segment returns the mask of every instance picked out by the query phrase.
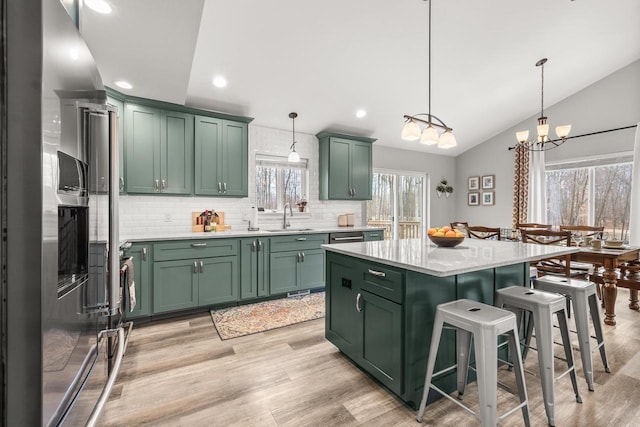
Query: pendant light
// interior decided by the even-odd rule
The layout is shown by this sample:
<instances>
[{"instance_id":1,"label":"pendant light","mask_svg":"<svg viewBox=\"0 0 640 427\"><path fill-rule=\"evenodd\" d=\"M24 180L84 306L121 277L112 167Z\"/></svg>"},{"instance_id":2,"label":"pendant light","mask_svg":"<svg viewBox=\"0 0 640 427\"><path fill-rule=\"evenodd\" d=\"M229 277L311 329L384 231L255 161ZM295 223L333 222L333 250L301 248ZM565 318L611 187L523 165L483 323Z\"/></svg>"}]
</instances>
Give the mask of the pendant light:
<instances>
[{"instance_id":1,"label":"pendant light","mask_svg":"<svg viewBox=\"0 0 640 427\"><path fill-rule=\"evenodd\" d=\"M420 143L427 145L436 145L440 148L445 149L455 147L457 143L451 128L446 125L438 118L431 113L431 2L434 0L424 0L429 1L428 18L428 34L429 38L428 51L428 113L422 113L411 115L404 115L405 122L401 136L402 140L413 141L420 140ZM427 126L422 130L419 123ZM443 130L441 135L436 128ZM426 116L425 120L417 116Z\"/></svg>"},{"instance_id":2,"label":"pendant light","mask_svg":"<svg viewBox=\"0 0 640 427\"><path fill-rule=\"evenodd\" d=\"M547 118L544 114L544 64L547 62L547 58L542 58L534 65L541 68L541 111L540 116L537 120L538 124L536 129L537 133L537 138L529 142L529 130L520 131L516 132L516 136L518 143L525 145L530 151L543 151L549 149L555 148L564 143L569 135L571 129L571 125L565 125L557 126L555 130L558 140L549 140L549 126L547 123Z\"/></svg>"},{"instance_id":3,"label":"pendant light","mask_svg":"<svg viewBox=\"0 0 640 427\"><path fill-rule=\"evenodd\" d=\"M299 115L295 112L291 112L288 117L292 119L293 126L292 143L290 147L290 152L288 156L288 162L298 162L300 161L300 157L298 153L296 151L295 146L297 142L295 138L295 118Z\"/></svg>"}]
</instances>

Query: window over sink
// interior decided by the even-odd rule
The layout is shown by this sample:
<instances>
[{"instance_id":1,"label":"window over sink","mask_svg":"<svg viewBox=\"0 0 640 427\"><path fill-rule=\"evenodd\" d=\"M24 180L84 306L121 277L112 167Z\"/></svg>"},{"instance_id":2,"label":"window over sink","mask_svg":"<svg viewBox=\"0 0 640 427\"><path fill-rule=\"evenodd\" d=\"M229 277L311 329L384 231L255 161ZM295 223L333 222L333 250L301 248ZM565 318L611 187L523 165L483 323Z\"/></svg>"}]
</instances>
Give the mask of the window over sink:
<instances>
[{"instance_id":1,"label":"window over sink","mask_svg":"<svg viewBox=\"0 0 640 427\"><path fill-rule=\"evenodd\" d=\"M308 159L302 159L296 163L288 162L287 157L275 156L260 154L256 154L256 202L258 207L262 207L266 210L282 211L286 202L293 207L304 198L306 200L308 192Z\"/></svg>"}]
</instances>

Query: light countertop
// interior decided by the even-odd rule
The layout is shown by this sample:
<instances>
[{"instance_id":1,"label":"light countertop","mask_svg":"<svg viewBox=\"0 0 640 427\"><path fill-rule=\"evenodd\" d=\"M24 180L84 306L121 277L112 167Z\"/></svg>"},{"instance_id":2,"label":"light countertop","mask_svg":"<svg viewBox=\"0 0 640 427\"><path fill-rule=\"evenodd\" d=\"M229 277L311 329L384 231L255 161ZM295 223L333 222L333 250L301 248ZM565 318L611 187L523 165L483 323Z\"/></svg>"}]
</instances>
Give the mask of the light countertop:
<instances>
[{"instance_id":1,"label":"light countertop","mask_svg":"<svg viewBox=\"0 0 640 427\"><path fill-rule=\"evenodd\" d=\"M375 241L360 243L345 243L337 245L322 245L325 250L401 268L440 277L453 275L537 260L554 256L570 254L580 250L575 247L551 246L525 243L474 239L467 238L459 246L452 248L439 248L428 239L412 239Z\"/></svg>"},{"instance_id":2,"label":"light countertop","mask_svg":"<svg viewBox=\"0 0 640 427\"><path fill-rule=\"evenodd\" d=\"M312 234L324 234L340 232L367 231L381 231L385 228L377 227L358 226L344 227L327 227L307 229L308 228L298 228L269 230L261 229L257 231L250 231L246 229L237 229L227 230L223 232L190 232L162 235L155 235L151 237L138 237L126 238L126 241L131 243L140 242L176 240L201 239L222 238L268 237L270 236L287 235Z\"/></svg>"}]
</instances>

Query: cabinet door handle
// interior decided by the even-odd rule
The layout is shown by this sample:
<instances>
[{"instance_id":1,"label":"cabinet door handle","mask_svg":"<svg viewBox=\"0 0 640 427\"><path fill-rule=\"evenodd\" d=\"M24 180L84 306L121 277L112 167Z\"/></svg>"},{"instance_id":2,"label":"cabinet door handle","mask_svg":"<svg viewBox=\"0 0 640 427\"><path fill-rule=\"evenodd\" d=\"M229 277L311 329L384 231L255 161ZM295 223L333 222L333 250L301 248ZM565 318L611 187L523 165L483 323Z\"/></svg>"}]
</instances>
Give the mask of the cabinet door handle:
<instances>
[{"instance_id":1,"label":"cabinet door handle","mask_svg":"<svg viewBox=\"0 0 640 427\"><path fill-rule=\"evenodd\" d=\"M122 190L124 189L124 178L120 177L119 178L119 189Z\"/></svg>"},{"instance_id":2,"label":"cabinet door handle","mask_svg":"<svg viewBox=\"0 0 640 427\"><path fill-rule=\"evenodd\" d=\"M369 273L376 276L381 277L386 277L386 273L378 271L372 270L373 269L368 269L368 273Z\"/></svg>"},{"instance_id":3,"label":"cabinet door handle","mask_svg":"<svg viewBox=\"0 0 640 427\"><path fill-rule=\"evenodd\" d=\"M303 251L301 254L302 258L302 262L304 263L305 259L305 254Z\"/></svg>"},{"instance_id":4,"label":"cabinet door handle","mask_svg":"<svg viewBox=\"0 0 640 427\"><path fill-rule=\"evenodd\" d=\"M206 247L207 245L207 243L205 242L201 243L193 243L192 242L191 247Z\"/></svg>"},{"instance_id":5,"label":"cabinet door handle","mask_svg":"<svg viewBox=\"0 0 640 427\"><path fill-rule=\"evenodd\" d=\"M226 193L227 191L227 184L225 181L223 184L223 193Z\"/></svg>"},{"instance_id":6,"label":"cabinet door handle","mask_svg":"<svg viewBox=\"0 0 640 427\"><path fill-rule=\"evenodd\" d=\"M165 192L167 187L167 183L165 179L162 179L161 182L161 188L162 192Z\"/></svg>"},{"instance_id":7,"label":"cabinet door handle","mask_svg":"<svg viewBox=\"0 0 640 427\"><path fill-rule=\"evenodd\" d=\"M253 242L252 240L252 245L250 246L252 246L251 250L252 252L256 252L257 248L257 244L255 240Z\"/></svg>"},{"instance_id":8,"label":"cabinet door handle","mask_svg":"<svg viewBox=\"0 0 640 427\"><path fill-rule=\"evenodd\" d=\"M219 182L217 183L218 191L218 192L222 192L222 187L221 182Z\"/></svg>"},{"instance_id":9,"label":"cabinet door handle","mask_svg":"<svg viewBox=\"0 0 640 427\"><path fill-rule=\"evenodd\" d=\"M258 252L261 252L262 250L263 245L261 241L262 240L258 240L257 242L258 246Z\"/></svg>"},{"instance_id":10,"label":"cabinet door handle","mask_svg":"<svg viewBox=\"0 0 640 427\"><path fill-rule=\"evenodd\" d=\"M356 189L354 188L352 190L353 192L352 196L355 197L356 195Z\"/></svg>"},{"instance_id":11,"label":"cabinet door handle","mask_svg":"<svg viewBox=\"0 0 640 427\"><path fill-rule=\"evenodd\" d=\"M298 241L305 241L308 239L305 237L300 237L295 239Z\"/></svg>"},{"instance_id":12,"label":"cabinet door handle","mask_svg":"<svg viewBox=\"0 0 640 427\"><path fill-rule=\"evenodd\" d=\"M147 249L148 248L144 247L142 249L142 257L141 257L143 261L146 261L147 259Z\"/></svg>"},{"instance_id":13,"label":"cabinet door handle","mask_svg":"<svg viewBox=\"0 0 640 427\"><path fill-rule=\"evenodd\" d=\"M361 297L361 293L358 293L356 299L356 301L355 306L357 311L360 312L362 311L360 304Z\"/></svg>"},{"instance_id":14,"label":"cabinet door handle","mask_svg":"<svg viewBox=\"0 0 640 427\"><path fill-rule=\"evenodd\" d=\"M200 273L204 273L204 265L203 261L201 261L199 262L200 266Z\"/></svg>"},{"instance_id":15,"label":"cabinet door handle","mask_svg":"<svg viewBox=\"0 0 640 427\"><path fill-rule=\"evenodd\" d=\"M193 266L194 270L193 273L197 274L198 272L198 266L197 261L195 261L193 262Z\"/></svg>"},{"instance_id":16,"label":"cabinet door handle","mask_svg":"<svg viewBox=\"0 0 640 427\"><path fill-rule=\"evenodd\" d=\"M155 183L154 188L155 186L155 191L158 192L159 190L159 180L157 179L155 179Z\"/></svg>"},{"instance_id":17,"label":"cabinet door handle","mask_svg":"<svg viewBox=\"0 0 640 427\"><path fill-rule=\"evenodd\" d=\"M297 254L297 262L300 263L301 261L301 254L299 251Z\"/></svg>"}]
</instances>

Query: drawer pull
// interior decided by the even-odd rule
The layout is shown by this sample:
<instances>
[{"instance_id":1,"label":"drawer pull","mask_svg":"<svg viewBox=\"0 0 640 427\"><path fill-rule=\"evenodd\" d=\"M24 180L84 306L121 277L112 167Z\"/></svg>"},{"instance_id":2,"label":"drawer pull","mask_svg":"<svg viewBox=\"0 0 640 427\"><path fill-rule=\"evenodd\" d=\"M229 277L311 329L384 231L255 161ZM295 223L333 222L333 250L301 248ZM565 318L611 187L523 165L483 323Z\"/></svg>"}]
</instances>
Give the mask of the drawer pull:
<instances>
[{"instance_id":1,"label":"drawer pull","mask_svg":"<svg viewBox=\"0 0 640 427\"><path fill-rule=\"evenodd\" d=\"M360 308L361 293L358 293L356 298L356 302L355 306L357 311L360 312L362 311L361 306Z\"/></svg>"},{"instance_id":2,"label":"drawer pull","mask_svg":"<svg viewBox=\"0 0 640 427\"><path fill-rule=\"evenodd\" d=\"M207 243L193 243L192 242L191 247L206 247L207 245Z\"/></svg>"},{"instance_id":3,"label":"drawer pull","mask_svg":"<svg viewBox=\"0 0 640 427\"><path fill-rule=\"evenodd\" d=\"M381 277L386 277L386 273L378 271L372 270L373 269L368 269L368 273L369 273L376 276Z\"/></svg>"},{"instance_id":4,"label":"drawer pull","mask_svg":"<svg viewBox=\"0 0 640 427\"><path fill-rule=\"evenodd\" d=\"M295 239L298 241L305 241L308 239L305 237L300 237Z\"/></svg>"}]
</instances>

